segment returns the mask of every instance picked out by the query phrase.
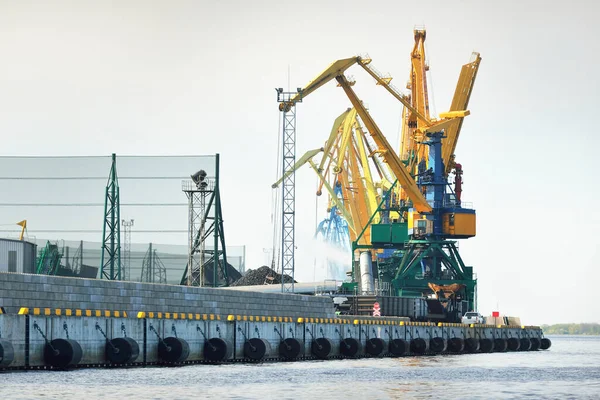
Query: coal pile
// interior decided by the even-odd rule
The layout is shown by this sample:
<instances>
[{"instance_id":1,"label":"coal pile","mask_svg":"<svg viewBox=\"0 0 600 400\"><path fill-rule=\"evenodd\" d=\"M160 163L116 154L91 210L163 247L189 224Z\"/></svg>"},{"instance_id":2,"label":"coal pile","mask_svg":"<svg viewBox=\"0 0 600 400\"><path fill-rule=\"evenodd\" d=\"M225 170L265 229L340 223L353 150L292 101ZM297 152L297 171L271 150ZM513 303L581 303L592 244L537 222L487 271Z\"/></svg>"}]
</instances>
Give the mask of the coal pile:
<instances>
[{"instance_id":1,"label":"coal pile","mask_svg":"<svg viewBox=\"0 0 600 400\"><path fill-rule=\"evenodd\" d=\"M247 271L245 275L231 284L230 286L247 286L269 284L281 284L282 280L282 275L277 273L272 269L267 266L263 266L255 270L251 269ZM284 275L285 282L288 283L296 283L289 275Z\"/></svg>"},{"instance_id":2,"label":"coal pile","mask_svg":"<svg viewBox=\"0 0 600 400\"><path fill-rule=\"evenodd\" d=\"M231 264L227 263L227 282L230 286L234 282L240 279L242 276L238 270L234 268ZM205 286L212 286L213 282L213 275L214 270L212 261L205 264L204 270ZM221 259L219 262L219 267L217 271L218 277L218 282L222 284L224 282L224 278L222 268L223 261Z\"/></svg>"}]
</instances>

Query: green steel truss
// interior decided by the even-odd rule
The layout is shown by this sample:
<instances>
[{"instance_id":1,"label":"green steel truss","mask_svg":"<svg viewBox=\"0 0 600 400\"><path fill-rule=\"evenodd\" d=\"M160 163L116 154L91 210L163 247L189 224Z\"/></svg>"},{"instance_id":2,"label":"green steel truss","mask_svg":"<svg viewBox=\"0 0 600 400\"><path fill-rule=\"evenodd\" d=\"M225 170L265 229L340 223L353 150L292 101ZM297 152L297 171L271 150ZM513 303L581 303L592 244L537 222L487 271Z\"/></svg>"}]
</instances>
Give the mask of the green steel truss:
<instances>
[{"instance_id":1,"label":"green steel truss","mask_svg":"<svg viewBox=\"0 0 600 400\"><path fill-rule=\"evenodd\" d=\"M120 234L120 211L119 190L116 165L116 156L113 152L112 157L112 164L105 192L104 220L102 241L100 273L101 279L116 280L121 280Z\"/></svg>"},{"instance_id":2,"label":"green steel truss","mask_svg":"<svg viewBox=\"0 0 600 400\"><path fill-rule=\"evenodd\" d=\"M48 275L56 275L59 268L62 255L58 250L58 246L47 241L45 246L40 253L37 260L36 271L37 274Z\"/></svg>"},{"instance_id":3,"label":"green steel truss","mask_svg":"<svg viewBox=\"0 0 600 400\"><path fill-rule=\"evenodd\" d=\"M189 258L180 282L181 285L194 286L211 286L216 287L229 285L227 256L223 222L222 205L220 197L220 171L219 167L220 155L215 154L215 176L206 178L206 187L201 188L185 185L183 189L188 199L189 207L189 231L190 239ZM205 247L212 244L212 249ZM208 243L212 237L212 243ZM204 278L209 278L207 282Z\"/></svg>"}]
</instances>

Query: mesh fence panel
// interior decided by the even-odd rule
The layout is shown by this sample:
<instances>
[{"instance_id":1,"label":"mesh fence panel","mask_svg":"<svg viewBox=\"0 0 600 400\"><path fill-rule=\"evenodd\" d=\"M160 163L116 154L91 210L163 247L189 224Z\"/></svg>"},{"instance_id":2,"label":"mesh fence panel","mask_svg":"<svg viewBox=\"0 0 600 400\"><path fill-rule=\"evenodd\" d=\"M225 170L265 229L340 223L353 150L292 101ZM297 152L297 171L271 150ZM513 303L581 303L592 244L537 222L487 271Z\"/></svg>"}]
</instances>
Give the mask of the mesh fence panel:
<instances>
[{"instance_id":1,"label":"mesh fence panel","mask_svg":"<svg viewBox=\"0 0 600 400\"><path fill-rule=\"evenodd\" d=\"M0 182L3 188L0 200L0 236L16 238L20 232L17 222L27 220L27 234L25 239L38 244L38 253L48 241L57 244L62 254L62 266L70 268L82 264L96 268L100 267L104 213L105 193L112 162L111 156L94 157L0 157ZM166 270L167 283L179 283L187 262L188 242L188 209L187 198L182 189L182 181L190 181L190 176L202 168L209 178L214 178L216 171L216 156L116 156L116 164L120 202L120 219L135 221L131 229L131 244L129 280L141 281L142 265L150 244ZM227 246L228 262L238 270L244 271L244 246ZM121 256L123 265L127 265L124 239L124 229L121 225ZM83 243L83 254L77 253ZM207 249L214 248L207 243ZM213 243L209 236L208 243Z\"/></svg>"}]
</instances>

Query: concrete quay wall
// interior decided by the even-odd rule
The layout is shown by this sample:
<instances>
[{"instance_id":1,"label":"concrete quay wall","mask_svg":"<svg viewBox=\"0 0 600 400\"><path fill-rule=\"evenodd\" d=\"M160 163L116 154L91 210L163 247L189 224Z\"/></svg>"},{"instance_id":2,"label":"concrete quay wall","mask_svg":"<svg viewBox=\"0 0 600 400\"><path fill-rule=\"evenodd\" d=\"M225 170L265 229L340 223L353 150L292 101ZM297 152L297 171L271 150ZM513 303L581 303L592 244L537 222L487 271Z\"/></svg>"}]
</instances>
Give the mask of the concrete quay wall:
<instances>
[{"instance_id":1,"label":"concrete quay wall","mask_svg":"<svg viewBox=\"0 0 600 400\"><path fill-rule=\"evenodd\" d=\"M19 314L0 314L0 370L29 369L67 369L87 367L170 365L194 363L284 361L373 357L389 357L546 350L551 344L539 327L444 324L408 322L400 318L385 317L375 320L366 320L359 317L333 318L300 318L236 315L139 313L134 318L101 313L90 316L78 316L71 310L31 310L21 309Z\"/></svg>"},{"instance_id":2,"label":"concrete quay wall","mask_svg":"<svg viewBox=\"0 0 600 400\"><path fill-rule=\"evenodd\" d=\"M20 308L86 309L101 310L124 311L131 315L141 311L154 312L202 313L223 315L242 314L261 316L284 316L296 318L308 315L321 318L332 318L336 315L331 298L304 295L264 293L171 285L48 276L43 275L0 272L0 304L6 312L16 314Z\"/></svg>"}]
</instances>

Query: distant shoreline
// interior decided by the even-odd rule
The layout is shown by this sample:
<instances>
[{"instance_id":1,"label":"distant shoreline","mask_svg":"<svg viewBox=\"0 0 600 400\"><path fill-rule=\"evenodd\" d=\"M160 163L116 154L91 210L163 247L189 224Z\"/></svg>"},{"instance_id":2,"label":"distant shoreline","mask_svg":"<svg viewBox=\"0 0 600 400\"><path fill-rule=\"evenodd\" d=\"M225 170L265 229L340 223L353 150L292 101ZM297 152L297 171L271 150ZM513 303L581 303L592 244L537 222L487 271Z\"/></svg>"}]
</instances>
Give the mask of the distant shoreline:
<instances>
[{"instance_id":1,"label":"distant shoreline","mask_svg":"<svg viewBox=\"0 0 600 400\"><path fill-rule=\"evenodd\" d=\"M564 324L542 325L541 327L545 334L558 335L577 335L596 336L600 335L600 324L596 323L581 323L579 324L573 323L569 324Z\"/></svg>"}]
</instances>

